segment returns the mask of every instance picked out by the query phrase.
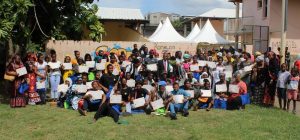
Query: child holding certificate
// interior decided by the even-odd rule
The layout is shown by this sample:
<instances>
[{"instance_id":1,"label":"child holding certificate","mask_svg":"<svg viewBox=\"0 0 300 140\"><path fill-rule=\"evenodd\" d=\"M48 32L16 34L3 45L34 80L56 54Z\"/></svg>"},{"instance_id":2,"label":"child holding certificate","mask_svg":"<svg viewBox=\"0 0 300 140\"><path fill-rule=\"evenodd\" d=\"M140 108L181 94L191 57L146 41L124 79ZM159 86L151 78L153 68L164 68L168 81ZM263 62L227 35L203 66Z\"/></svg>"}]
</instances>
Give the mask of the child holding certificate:
<instances>
[{"instance_id":1,"label":"child holding certificate","mask_svg":"<svg viewBox=\"0 0 300 140\"><path fill-rule=\"evenodd\" d=\"M58 95L57 88L60 83L61 76L60 65L61 67L61 62L56 59L57 58L56 53L55 51L51 51L51 60L48 64L48 65L50 69L50 76L51 92L51 99L56 100L58 99Z\"/></svg>"}]
</instances>

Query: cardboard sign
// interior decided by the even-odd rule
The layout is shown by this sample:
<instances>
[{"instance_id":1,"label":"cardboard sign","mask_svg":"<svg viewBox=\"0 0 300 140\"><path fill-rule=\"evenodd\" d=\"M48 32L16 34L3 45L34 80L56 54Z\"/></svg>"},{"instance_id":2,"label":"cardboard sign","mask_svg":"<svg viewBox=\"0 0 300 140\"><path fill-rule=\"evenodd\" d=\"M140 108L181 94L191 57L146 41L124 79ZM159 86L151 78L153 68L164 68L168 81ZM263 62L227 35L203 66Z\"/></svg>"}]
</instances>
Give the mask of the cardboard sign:
<instances>
[{"instance_id":1,"label":"cardboard sign","mask_svg":"<svg viewBox=\"0 0 300 140\"><path fill-rule=\"evenodd\" d=\"M66 93L68 89L68 85L62 84L60 85L58 85L57 91L60 92Z\"/></svg>"},{"instance_id":2,"label":"cardboard sign","mask_svg":"<svg viewBox=\"0 0 300 140\"><path fill-rule=\"evenodd\" d=\"M193 71L198 71L199 70L199 66L197 65L190 65L190 70Z\"/></svg>"},{"instance_id":3,"label":"cardboard sign","mask_svg":"<svg viewBox=\"0 0 300 140\"><path fill-rule=\"evenodd\" d=\"M87 89L93 89L92 84L92 82L86 82Z\"/></svg>"},{"instance_id":4,"label":"cardboard sign","mask_svg":"<svg viewBox=\"0 0 300 140\"><path fill-rule=\"evenodd\" d=\"M95 61L87 61L85 62L87 67L90 68L94 68L95 66Z\"/></svg>"},{"instance_id":5,"label":"cardboard sign","mask_svg":"<svg viewBox=\"0 0 300 140\"><path fill-rule=\"evenodd\" d=\"M79 93L86 93L87 91L87 86L85 85L76 85L75 90Z\"/></svg>"},{"instance_id":6,"label":"cardboard sign","mask_svg":"<svg viewBox=\"0 0 300 140\"><path fill-rule=\"evenodd\" d=\"M134 107L136 108L141 107L145 105L145 98L143 97L141 98L140 98L133 100Z\"/></svg>"},{"instance_id":7,"label":"cardboard sign","mask_svg":"<svg viewBox=\"0 0 300 140\"><path fill-rule=\"evenodd\" d=\"M202 94L201 98L202 97L212 97L212 93L211 90L201 90Z\"/></svg>"},{"instance_id":8,"label":"cardboard sign","mask_svg":"<svg viewBox=\"0 0 300 140\"><path fill-rule=\"evenodd\" d=\"M144 85L141 87L145 89L149 92L150 92L155 88L153 86L149 85Z\"/></svg>"},{"instance_id":9,"label":"cardboard sign","mask_svg":"<svg viewBox=\"0 0 300 140\"><path fill-rule=\"evenodd\" d=\"M78 68L79 73L88 73L89 69L89 67L85 66L80 66L78 67L79 69Z\"/></svg>"},{"instance_id":10,"label":"cardboard sign","mask_svg":"<svg viewBox=\"0 0 300 140\"><path fill-rule=\"evenodd\" d=\"M148 64L147 67L148 70L151 71L157 71L157 64Z\"/></svg>"},{"instance_id":11,"label":"cardboard sign","mask_svg":"<svg viewBox=\"0 0 300 140\"><path fill-rule=\"evenodd\" d=\"M92 100L98 100L102 99L102 95L104 94L103 91L99 90L97 91L89 91L84 95L91 95L92 96Z\"/></svg>"},{"instance_id":12,"label":"cardboard sign","mask_svg":"<svg viewBox=\"0 0 300 140\"><path fill-rule=\"evenodd\" d=\"M216 92L219 93L223 92L227 92L227 85L225 84L217 84L216 87Z\"/></svg>"},{"instance_id":13,"label":"cardboard sign","mask_svg":"<svg viewBox=\"0 0 300 140\"><path fill-rule=\"evenodd\" d=\"M163 107L164 107L163 101L164 100L160 99L158 100L157 100L153 102L150 103L154 111L155 110L159 109Z\"/></svg>"},{"instance_id":14,"label":"cardboard sign","mask_svg":"<svg viewBox=\"0 0 300 140\"><path fill-rule=\"evenodd\" d=\"M63 63L64 70L72 70L72 64L70 63Z\"/></svg>"},{"instance_id":15,"label":"cardboard sign","mask_svg":"<svg viewBox=\"0 0 300 140\"><path fill-rule=\"evenodd\" d=\"M127 85L129 87L135 87L135 80L131 79L132 80L127 80L126 86Z\"/></svg>"},{"instance_id":16,"label":"cardboard sign","mask_svg":"<svg viewBox=\"0 0 300 140\"><path fill-rule=\"evenodd\" d=\"M168 85L165 87L166 91L170 93L172 90L173 92L173 86L169 85Z\"/></svg>"},{"instance_id":17,"label":"cardboard sign","mask_svg":"<svg viewBox=\"0 0 300 140\"><path fill-rule=\"evenodd\" d=\"M174 95L173 98L174 102L178 104L179 103L183 103L184 97L183 95Z\"/></svg>"},{"instance_id":18,"label":"cardboard sign","mask_svg":"<svg viewBox=\"0 0 300 140\"><path fill-rule=\"evenodd\" d=\"M191 98L194 98L194 90L187 90L185 91L189 94Z\"/></svg>"},{"instance_id":19,"label":"cardboard sign","mask_svg":"<svg viewBox=\"0 0 300 140\"><path fill-rule=\"evenodd\" d=\"M205 61L199 60L198 63L199 66L203 67L207 65L207 61Z\"/></svg>"},{"instance_id":20,"label":"cardboard sign","mask_svg":"<svg viewBox=\"0 0 300 140\"><path fill-rule=\"evenodd\" d=\"M61 66L60 65L58 62L54 63L51 62L47 64L49 65L51 69L57 69Z\"/></svg>"},{"instance_id":21,"label":"cardboard sign","mask_svg":"<svg viewBox=\"0 0 300 140\"><path fill-rule=\"evenodd\" d=\"M111 95L110 98L110 103L113 104L121 104L122 102L122 95Z\"/></svg>"},{"instance_id":22,"label":"cardboard sign","mask_svg":"<svg viewBox=\"0 0 300 140\"><path fill-rule=\"evenodd\" d=\"M24 67L16 69L16 71L18 75L18 76L22 76L27 74L27 72L26 67Z\"/></svg>"},{"instance_id":23,"label":"cardboard sign","mask_svg":"<svg viewBox=\"0 0 300 140\"><path fill-rule=\"evenodd\" d=\"M123 61L121 67L125 68L129 65L131 65L131 62L127 61Z\"/></svg>"},{"instance_id":24,"label":"cardboard sign","mask_svg":"<svg viewBox=\"0 0 300 140\"><path fill-rule=\"evenodd\" d=\"M36 82L36 89L45 89L46 84L44 80L43 82Z\"/></svg>"},{"instance_id":25,"label":"cardboard sign","mask_svg":"<svg viewBox=\"0 0 300 140\"><path fill-rule=\"evenodd\" d=\"M239 93L239 89L238 85L234 85L230 84L229 87L229 92L232 93Z\"/></svg>"},{"instance_id":26,"label":"cardboard sign","mask_svg":"<svg viewBox=\"0 0 300 140\"><path fill-rule=\"evenodd\" d=\"M105 63L96 63L96 69L99 70L105 70Z\"/></svg>"}]
</instances>

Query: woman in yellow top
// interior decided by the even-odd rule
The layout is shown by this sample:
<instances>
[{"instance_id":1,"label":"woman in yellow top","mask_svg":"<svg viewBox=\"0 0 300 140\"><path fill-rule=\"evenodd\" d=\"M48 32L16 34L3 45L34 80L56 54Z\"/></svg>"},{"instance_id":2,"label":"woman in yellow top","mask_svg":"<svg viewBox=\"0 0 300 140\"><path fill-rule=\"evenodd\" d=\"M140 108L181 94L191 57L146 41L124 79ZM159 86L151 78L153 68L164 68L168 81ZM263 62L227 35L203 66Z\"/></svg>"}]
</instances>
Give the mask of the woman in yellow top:
<instances>
[{"instance_id":1,"label":"woman in yellow top","mask_svg":"<svg viewBox=\"0 0 300 140\"><path fill-rule=\"evenodd\" d=\"M120 73L121 70L120 67L119 63L118 63L116 58L115 55L111 55L110 57L110 61L105 64L105 73L107 73L108 72L107 67L109 64L112 64L114 68L115 69Z\"/></svg>"},{"instance_id":2,"label":"woman in yellow top","mask_svg":"<svg viewBox=\"0 0 300 140\"><path fill-rule=\"evenodd\" d=\"M72 76L74 73L73 69L69 70L63 70L63 81L64 81L68 78ZM71 63L71 57L68 55L66 55L64 61L64 63Z\"/></svg>"}]
</instances>

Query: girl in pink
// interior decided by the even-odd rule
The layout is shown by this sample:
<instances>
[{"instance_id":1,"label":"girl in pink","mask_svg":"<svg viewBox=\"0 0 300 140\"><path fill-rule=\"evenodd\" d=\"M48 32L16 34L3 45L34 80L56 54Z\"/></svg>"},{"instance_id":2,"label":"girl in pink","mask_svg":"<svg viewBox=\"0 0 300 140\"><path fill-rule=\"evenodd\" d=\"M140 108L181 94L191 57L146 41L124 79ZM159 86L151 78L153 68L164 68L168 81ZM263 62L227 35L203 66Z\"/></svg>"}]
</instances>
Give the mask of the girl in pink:
<instances>
[{"instance_id":1,"label":"girl in pink","mask_svg":"<svg viewBox=\"0 0 300 140\"><path fill-rule=\"evenodd\" d=\"M186 73L187 71L187 74L190 70L190 64L191 66L190 59L190 55L188 54L184 54L183 59L184 57L184 63L183 61L182 66Z\"/></svg>"},{"instance_id":2,"label":"girl in pink","mask_svg":"<svg viewBox=\"0 0 300 140\"><path fill-rule=\"evenodd\" d=\"M287 91L288 97L287 110L289 110L290 101L293 100L293 114L296 114L296 104L299 88L299 81L300 79L298 74L298 70L295 68L294 67L291 71L291 75L288 83L288 89Z\"/></svg>"}]
</instances>

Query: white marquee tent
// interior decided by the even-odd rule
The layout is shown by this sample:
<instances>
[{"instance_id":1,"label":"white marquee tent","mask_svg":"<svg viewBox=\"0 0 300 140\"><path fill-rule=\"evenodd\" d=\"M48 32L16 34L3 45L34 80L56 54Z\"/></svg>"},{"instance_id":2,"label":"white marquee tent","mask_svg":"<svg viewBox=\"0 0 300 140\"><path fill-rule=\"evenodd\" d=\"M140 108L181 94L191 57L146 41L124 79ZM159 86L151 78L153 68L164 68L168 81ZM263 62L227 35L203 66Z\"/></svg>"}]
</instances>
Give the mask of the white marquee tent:
<instances>
[{"instance_id":1,"label":"white marquee tent","mask_svg":"<svg viewBox=\"0 0 300 140\"><path fill-rule=\"evenodd\" d=\"M148 39L151 40L153 36L155 36L156 33L161 29L163 24L162 23L161 21L155 31Z\"/></svg>"},{"instance_id":2,"label":"white marquee tent","mask_svg":"<svg viewBox=\"0 0 300 140\"><path fill-rule=\"evenodd\" d=\"M202 28L200 32L196 37L192 39L192 42L198 43L203 42L203 43L216 44L228 44L232 43L230 42L222 37L222 36L218 34L212 25L209 19L208 19L206 23L203 28Z\"/></svg>"},{"instance_id":3,"label":"white marquee tent","mask_svg":"<svg viewBox=\"0 0 300 140\"><path fill-rule=\"evenodd\" d=\"M183 37L175 30L170 21L168 17L163 24L160 30L148 39L151 42L187 42L187 40Z\"/></svg>"},{"instance_id":4,"label":"white marquee tent","mask_svg":"<svg viewBox=\"0 0 300 140\"><path fill-rule=\"evenodd\" d=\"M192 41L192 39L196 37L200 32L200 29L198 25L196 23L195 25L190 33L186 38L188 41Z\"/></svg>"}]
</instances>

